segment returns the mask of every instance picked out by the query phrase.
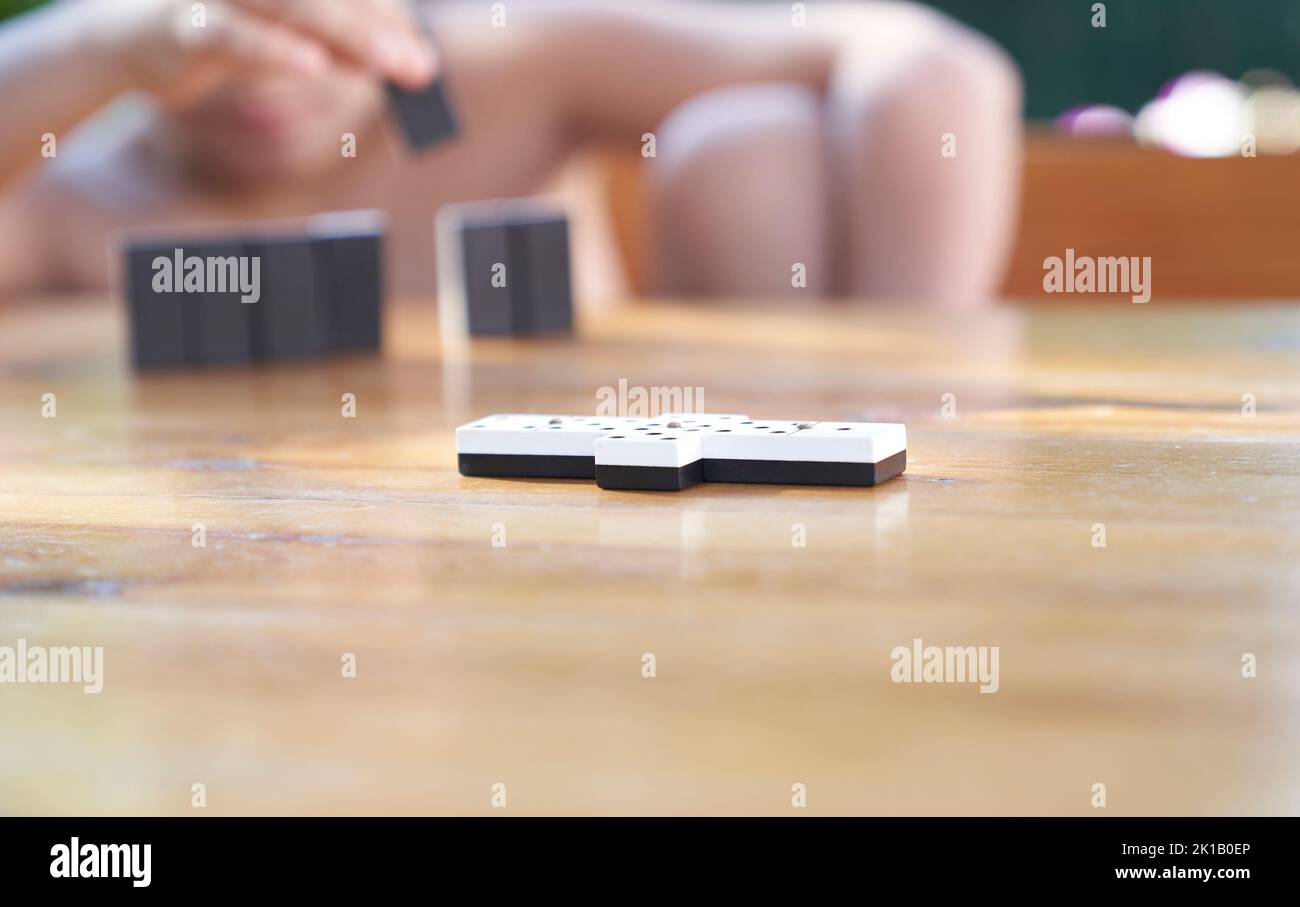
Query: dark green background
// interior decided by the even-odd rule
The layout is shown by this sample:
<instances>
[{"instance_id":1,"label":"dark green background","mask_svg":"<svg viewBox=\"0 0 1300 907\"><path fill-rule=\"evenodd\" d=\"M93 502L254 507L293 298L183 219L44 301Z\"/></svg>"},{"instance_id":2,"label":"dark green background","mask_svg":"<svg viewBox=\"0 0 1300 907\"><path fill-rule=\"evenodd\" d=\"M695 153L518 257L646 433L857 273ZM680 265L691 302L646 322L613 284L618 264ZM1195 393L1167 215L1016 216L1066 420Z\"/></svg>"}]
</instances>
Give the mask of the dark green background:
<instances>
[{"instance_id":1,"label":"dark green background","mask_svg":"<svg viewBox=\"0 0 1300 907\"><path fill-rule=\"evenodd\" d=\"M42 4L46 0L0 0L0 20Z\"/></svg>"},{"instance_id":2,"label":"dark green background","mask_svg":"<svg viewBox=\"0 0 1300 907\"><path fill-rule=\"evenodd\" d=\"M992 36L1013 54L1026 74L1028 116L1049 118L1072 106L1087 102L1107 102L1133 110L1154 96L1166 79L1192 69L1214 69L1234 78L1253 68L1275 68L1295 79L1300 76L1300 0L1108 0L1106 29L1091 27L1093 0L926 0L932 5ZM43 0L0 0L0 19L40 4Z\"/></svg>"},{"instance_id":3,"label":"dark green background","mask_svg":"<svg viewBox=\"0 0 1300 907\"><path fill-rule=\"evenodd\" d=\"M1133 111L1156 94L1165 81L1190 69L1213 69L1235 79L1250 69L1267 68L1282 71L1295 80L1300 74L1300 0L1113 0L1106 2L1107 28L1095 30L1091 25L1093 0L928 0L930 4L990 35L1010 51L1026 73L1027 115L1047 118L1086 101L1112 103Z\"/></svg>"}]
</instances>

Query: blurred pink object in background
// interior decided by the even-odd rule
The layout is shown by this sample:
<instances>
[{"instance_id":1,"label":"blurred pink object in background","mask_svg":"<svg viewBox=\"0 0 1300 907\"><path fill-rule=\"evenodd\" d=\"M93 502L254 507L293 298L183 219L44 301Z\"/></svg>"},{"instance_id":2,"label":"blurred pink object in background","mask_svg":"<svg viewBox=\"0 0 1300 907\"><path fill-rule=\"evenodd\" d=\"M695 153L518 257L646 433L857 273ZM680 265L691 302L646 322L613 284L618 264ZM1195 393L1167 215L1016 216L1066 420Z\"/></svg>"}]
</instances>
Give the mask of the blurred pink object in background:
<instances>
[{"instance_id":1,"label":"blurred pink object in background","mask_svg":"<svg viewBox=\"0 0 1300 907\"><path fill-rule=\"evenodd\" d=\"M1056 130L1065 134L1082 138L1099 138L1132 137L1134 133L1134 117L1126 111L1113 105L1089 104L1073 108L1060 115L1055 121Z\"/></svg>"}]
</instances>

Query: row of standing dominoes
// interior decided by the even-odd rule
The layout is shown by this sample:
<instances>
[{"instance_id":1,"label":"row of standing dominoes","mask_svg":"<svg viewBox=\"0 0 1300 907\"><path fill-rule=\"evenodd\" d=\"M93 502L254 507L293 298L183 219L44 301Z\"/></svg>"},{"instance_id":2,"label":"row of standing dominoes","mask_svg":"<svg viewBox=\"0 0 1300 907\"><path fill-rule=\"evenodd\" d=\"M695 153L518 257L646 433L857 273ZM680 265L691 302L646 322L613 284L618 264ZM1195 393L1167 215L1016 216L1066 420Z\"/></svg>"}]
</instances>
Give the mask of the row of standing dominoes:
<instances>
[{"instance_id":1,"label":"row of standing dominoes","mask_svg":"<svg viewBox=\"0 0 1300 907\"><path fill-rule=\"evenodd\" d=\"M906 464L906 429L898 423L802 422L755 420L741 414L671 414L653 418L558 416L527 414L496 414L457 428L458 467L462 475L479 477L594 478L601 488L639 490L681 490L701 482L873 486L903 472Z\"/></svg>"},{"instance_id":2,"label":"row of standing dominoes","mask_svg":"<svg viewBox=\"0 0 1300 907\"><path fill-rule=\"evenodd\" d=\"M138 368L193 366L277 360L340 351L377 350L380 344L385 216L376 211L323 213L291 227L282 222L207 228L202 234L184 228L165 234L156 229L129 236L125 248L125 289L130 311L134 361ZM445 342L469 336L565 333L573 329L568 223L564 213L534 198L445 205L437 215L440 318ZM160 284L156 279L164 265L176 276L201 271L204 280L187 290L181 277ZM257 298L241 297L242 279L256 276Z\"/></svg>"},{"instance_id":3,"label":"row of standing dominoes","mask_svg":"<svg viewBox=\"0 0 1300 907\"><path fill-rule=\"evenodd\" d=\"M125 288L129 307L134 364L140 369L241 363L379 348L383 297L383 245L387 217L373 210L319 214L293 230L269 223L248 234L233 232L223 237L186 231L165 237L155 235L131 237L125 248ZM251 305L241 299L237 277L256 275L257 297ZM180 273L196 270L198 289L184 289ZM159 283L160 269L173 263L174 281Z\"/></svg>"}]
</instances>

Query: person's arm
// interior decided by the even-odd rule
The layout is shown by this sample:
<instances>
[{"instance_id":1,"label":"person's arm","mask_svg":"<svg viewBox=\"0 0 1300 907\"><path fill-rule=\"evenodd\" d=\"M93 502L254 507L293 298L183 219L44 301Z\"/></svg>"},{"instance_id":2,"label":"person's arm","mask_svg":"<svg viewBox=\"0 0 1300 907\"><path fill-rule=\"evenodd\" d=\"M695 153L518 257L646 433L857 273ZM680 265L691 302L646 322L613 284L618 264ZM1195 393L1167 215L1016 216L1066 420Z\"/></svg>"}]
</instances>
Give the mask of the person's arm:
<instances>
[{"instance_id":1,"label":"person's arm","mask_svg":"<svg viewBox=\"0 0 1300 907\"><path fill-rule=\"evenodd\" d=\"M129 86L128 72L94 38L92 23L81 15L80 4L61 4L28 14L0 28L0 96L6 98L0 131L0 186L18 176L25 167L40 160L47 133L57 142L66 132Z\"/></svg>"},{"instance_id":2,"label":"person's arm","mask_svg":"<svg viewBox=\"0 0 1300 907\"><path fill-rule=\"evenodd\" d=\"M46 134L57 140L120 93L136 88L167 96L184 96L228 75L258 67L312 73L336 63L368 69L383 77L414 87L426 83L437 67L433 50L413 26L405 7L393 0L214 0L203 5L181 0L63 0L0 25L0 97L6 99L0 113L0 191L41 159Z\"/></svg>"},{"instance_id":3,"label":"person's arm","mask_svg":"<svg viewBox=\"0 0 1300 907\"><path fill-rule=\"evenodd\" d=\"M677 0L539 0L526 4L507 5L508 27L526 35L519 42L539 49L532 64L561 99L558 113L582 139L636 144L684 100L720 87L750 82L790 82L825 90L843 41L830 26L831 15L840 17L842 4L809 4L822 12L819 26L798 29L792 25L790 5L777 3L700 2Z\"/></svg>"}]
</instances>

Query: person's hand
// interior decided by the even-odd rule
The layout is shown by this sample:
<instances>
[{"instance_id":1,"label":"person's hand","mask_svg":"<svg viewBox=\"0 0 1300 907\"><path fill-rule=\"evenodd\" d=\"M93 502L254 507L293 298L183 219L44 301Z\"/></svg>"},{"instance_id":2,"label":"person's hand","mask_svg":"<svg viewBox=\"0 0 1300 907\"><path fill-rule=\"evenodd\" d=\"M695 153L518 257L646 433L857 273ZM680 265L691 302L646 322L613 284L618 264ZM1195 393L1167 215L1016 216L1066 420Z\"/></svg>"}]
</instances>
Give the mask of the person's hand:
<instances>
[{"instance_id":1,"label":"person's hand","mask_svg":"<svg viewBox=\"0 0 1300 907\"><path fill-rule=\"evenodd\" d=\"M136 85L164 96L182 97L221 78L254 71L318 74L336 65L353 68L409 88L420 88L434 78L438 63L433 45L417 25L405 0L210 0L204 4L185 0L83 0L89 11L106 17L97 33L120 57Z\"/></svg>"}]
</instances>

